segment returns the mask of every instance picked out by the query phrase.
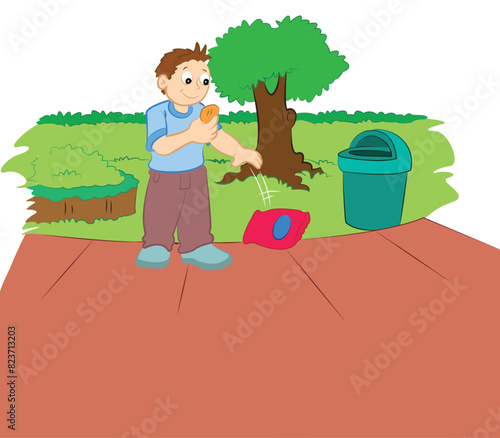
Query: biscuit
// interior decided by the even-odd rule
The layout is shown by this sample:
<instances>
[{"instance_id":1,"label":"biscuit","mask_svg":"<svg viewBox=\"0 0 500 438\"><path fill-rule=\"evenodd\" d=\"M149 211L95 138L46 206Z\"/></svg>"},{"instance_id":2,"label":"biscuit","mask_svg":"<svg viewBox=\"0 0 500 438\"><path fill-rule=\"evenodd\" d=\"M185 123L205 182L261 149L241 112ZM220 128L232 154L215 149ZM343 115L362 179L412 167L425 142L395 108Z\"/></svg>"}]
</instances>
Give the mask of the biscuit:
<instances>
[{"instance_id":1,"label":"biscuit","mask_svg":"<svg viewBox=\"0 0 500 438\"><path fill-rule=\"evenodd\" d=\"M206 106L202 108L200 115L200 118L203 123L207 123L215 116L219 114L219 109L217 105L212 104Z\"/></svg>"}]
</instances>

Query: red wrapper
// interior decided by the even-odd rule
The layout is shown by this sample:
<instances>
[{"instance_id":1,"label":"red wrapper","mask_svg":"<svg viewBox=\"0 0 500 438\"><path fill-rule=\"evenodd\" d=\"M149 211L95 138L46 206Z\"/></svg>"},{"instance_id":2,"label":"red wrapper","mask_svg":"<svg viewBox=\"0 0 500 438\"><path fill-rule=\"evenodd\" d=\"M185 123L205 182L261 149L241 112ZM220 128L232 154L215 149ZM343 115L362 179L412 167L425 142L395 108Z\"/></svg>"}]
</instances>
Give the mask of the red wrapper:
<instances>
[{"instance_id":1,"label":"red wrapper","mask_svg":"<svg viewBox=\"0 0 500 438\"><path fill-rule=\"evenodd\" d=\"M263 212L258 210L253 215L245 231L243 238L243 244L255 243L266 248L277 249L285 249L293 247L301 238L310 221L310 214L299 210L287 209L273 209Z\"/></svg>"}]
</instances>

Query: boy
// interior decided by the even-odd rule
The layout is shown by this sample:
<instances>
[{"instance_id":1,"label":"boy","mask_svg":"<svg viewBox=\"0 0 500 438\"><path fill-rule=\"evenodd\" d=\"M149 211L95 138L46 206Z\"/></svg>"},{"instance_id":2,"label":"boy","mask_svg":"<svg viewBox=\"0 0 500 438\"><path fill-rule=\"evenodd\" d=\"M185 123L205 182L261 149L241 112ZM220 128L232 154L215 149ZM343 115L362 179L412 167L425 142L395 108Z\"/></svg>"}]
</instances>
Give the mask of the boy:
<instances>
[{"instance_id":1,"label":"boy","mask_svg":"<svg viewBox=\"0 0 500 438\"><path fill-rule=\"evenodd\" d=\"M207 94L210 81L210 71L205 61L211 58L206 53L206 46L201 50L197 42L194 49L177 49L165 54L156 70L157 86L168 99L148 109L146 113L147 129L146 149L151 152L150 175L144 206L144 228L143 247L137 257L136 265L146 268L163 268L168 265L174 241L174 233L176 226L180 245L179 252L184 263L195 265L208 271L227 267L232 261L230 254L212 245L214 238L211 232L211 221L206 168L204 164L203 145L208 142L218 151L233 158L232 166L237 167L247 162L259 170L262 165L262 157L258 152L244 147L233 137L221 130L217 115L205 124L199 118L203 106L201 102ZM195 213L184 215L186 207L192 211L196 204ZM201 197L204 201L201 208L196 200Z\"/></svg>"}]
</instances>

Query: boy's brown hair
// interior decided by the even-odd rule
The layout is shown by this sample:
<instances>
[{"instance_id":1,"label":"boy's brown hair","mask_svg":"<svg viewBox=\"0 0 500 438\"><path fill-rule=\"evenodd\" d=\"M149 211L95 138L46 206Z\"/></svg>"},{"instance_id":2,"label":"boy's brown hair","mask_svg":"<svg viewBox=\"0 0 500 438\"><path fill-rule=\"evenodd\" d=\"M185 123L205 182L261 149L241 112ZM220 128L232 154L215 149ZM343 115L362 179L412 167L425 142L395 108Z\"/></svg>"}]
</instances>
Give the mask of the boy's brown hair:
<instances>
[{"instance_id":1,"label":"boy's brown hair","mask_svg":"<svg viewBox=\"0 0 500 438\"><path fill-rule=\"evenodd\" d=\"M169 80L173 75L178 65L184 62L192 60L201 61L206 61L212 58L206 54L207 46L205 45L201 50L198 41L195 46L194 50L188 49L174 49L173 51L169 52L164 55L155 71L158 78L161 75L166 75Z\"/></svg>"}]
</instances>

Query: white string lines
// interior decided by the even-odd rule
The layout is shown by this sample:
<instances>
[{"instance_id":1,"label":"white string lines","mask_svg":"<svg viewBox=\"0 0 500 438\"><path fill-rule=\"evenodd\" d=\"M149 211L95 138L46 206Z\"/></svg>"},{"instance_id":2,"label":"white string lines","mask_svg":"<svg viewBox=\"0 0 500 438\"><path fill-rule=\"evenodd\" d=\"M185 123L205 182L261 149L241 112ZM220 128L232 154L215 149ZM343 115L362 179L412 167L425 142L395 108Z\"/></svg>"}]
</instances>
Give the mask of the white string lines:
<instances>
[{"instance_id":1,"label":"white string lines","mask_svg":"<svg viewBox=\"0 0 500 438\"><path fill-rule=\"evenodd\" d=\"M251 167L249 167L256 181L260 191L265 208L266 206L266 200L270 201L269 202L269 207L271 207L271 198L275 196L271 195L269 194L271 193L277 193L280 191L273 190L269 190L265 180L261 172L259 172L260 175L266 190L264 192L258 180L258 179L253 171Z\"/></svg>"}]
</instances>

